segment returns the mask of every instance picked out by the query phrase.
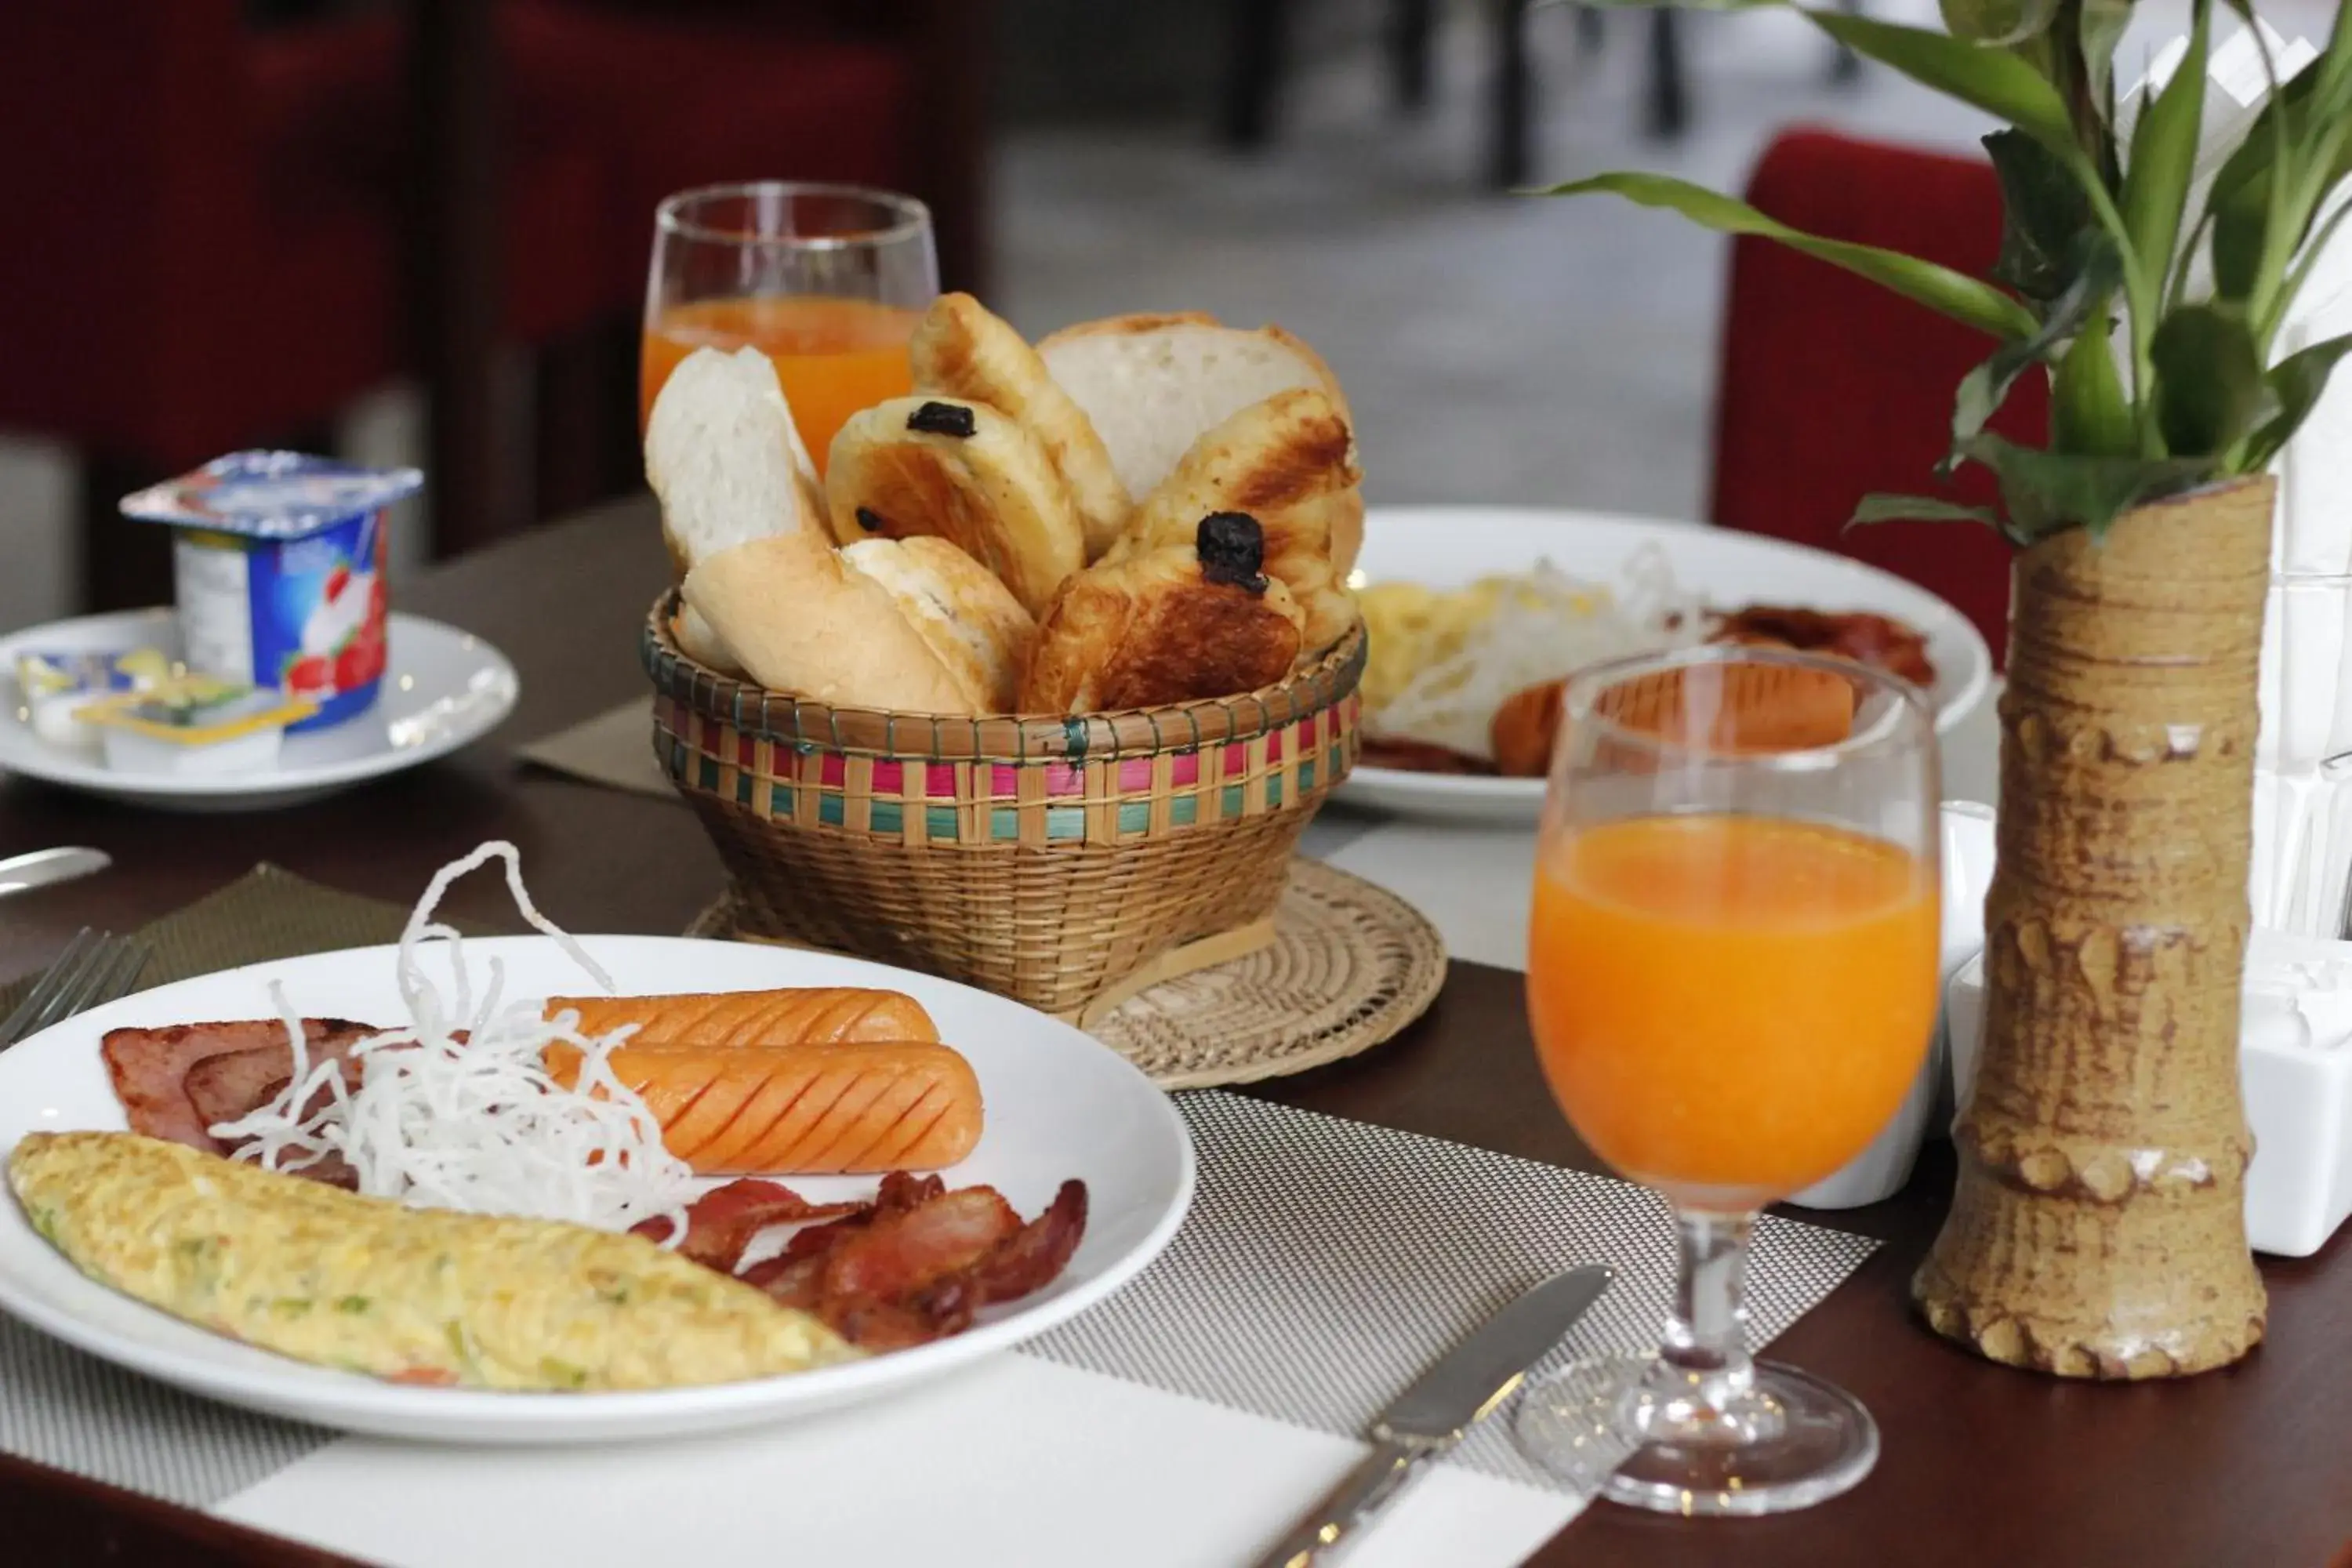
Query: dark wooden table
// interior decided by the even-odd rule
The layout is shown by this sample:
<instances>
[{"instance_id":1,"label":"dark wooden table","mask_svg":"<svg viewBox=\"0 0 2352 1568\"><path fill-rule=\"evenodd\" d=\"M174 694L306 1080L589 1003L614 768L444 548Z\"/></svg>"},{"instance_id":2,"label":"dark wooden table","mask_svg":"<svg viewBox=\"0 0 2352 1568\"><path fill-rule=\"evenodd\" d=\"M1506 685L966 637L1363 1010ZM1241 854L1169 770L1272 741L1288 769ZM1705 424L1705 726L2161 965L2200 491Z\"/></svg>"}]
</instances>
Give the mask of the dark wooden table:
<instances>
[{"instance_id":1,"label":"dark wooden table","mask_svg":"<svg viewBox=\"0 0 2352 1568\"><path fill-rule=\"evenodd\" d=\"M1949 1151L1936 1147L1904 1195L1830 1220L1887 1243L1850 1281L1776 1342L1771 1352L1832 1378L1864 1400L1881 1422L1885 1449L1875 1473L1853 1493L1807 1512L1762 1521L1694 1522L1595 1506L1535 1559L1544 1564L1939 1565L2323 1568L2352 1538L2352 1244L2342 1237L2312 1260L2264 1262L2272 1305L2268 1342L2240 1368L2178 1384L2116 1388L2070 1384L2002 1370L1930 1336L1909 1311L1905 1284L1942 1216L1950 1181ZM512 760L511 746L604 710L640 689L635 628L667 570L648 503L637 500L511 542L440 570L404 596L404 605L484 634L511 654L522 675L522 704L500 737L463 757L299 810L243 818L156 816L11 781L0 789L0 853L58 843L94 843L117 858L112 871L0 905L0 976L44 963L84 922L127 930L214 889L265 858L317 880L407 903L425 870L494 836L521 846L539 902L577 930L676 932L719 888L719 865L689 815L670 805L531 772ZM1516 974L1462 963L1430 1015L1405 1036L1361 1058L1262 1088L1266 1098L1562 1164L1597 1169L1553 1108L1535 1068ZM0 1561L17 1563L328 1563L337 1559L17 1461L0 1459ZM457 910L499 919L503 895L483 882Z\"/></svg>"}]
</instances>

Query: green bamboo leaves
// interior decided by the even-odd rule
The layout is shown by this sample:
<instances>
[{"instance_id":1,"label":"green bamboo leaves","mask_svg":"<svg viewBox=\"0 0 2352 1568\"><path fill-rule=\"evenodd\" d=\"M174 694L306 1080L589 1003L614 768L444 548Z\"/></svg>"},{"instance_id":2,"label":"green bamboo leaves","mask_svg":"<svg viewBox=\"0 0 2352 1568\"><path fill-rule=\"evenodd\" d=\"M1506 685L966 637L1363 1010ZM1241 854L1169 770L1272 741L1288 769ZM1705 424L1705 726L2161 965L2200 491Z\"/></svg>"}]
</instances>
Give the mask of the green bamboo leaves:
<instances>
[{"instance_id":1,"label":"green bamboo leaves","mask_svg":"<svg viewBox=\"0 0 2352 1568\"><path fill-rule=\"evenodd\" d=\"M2032 333L2009 341L1963 379L1956 392L1952 452L1938 470L1946 478L1963 458L1968 440L1980 431L2006 398L2017 380L2031 367L2054 359L2080 333L2094 326L2102 343L2106 339L2108 301L2121 277L2116 249L2101 231L2092 230L2080 243L2084 255L2071 269L2072 277L2065 289L2051 302Z\"/></svg>"},{"instance_id":2,"label":"green bamboo leaves","mask_svg":"<svg viewBox=\"0 0 2352 1568\"><path fill-rule=\"evenodd\" d=\"M1972 521L2002 531L2000 515L1987 508L1963 505L1935 498L1914 495L1874 493L1864 496L1847 523L1848 527L1896 521Z\"/></svg>"},{"instance_id":3,"label":"green bamboo leaves","mask_svg":"<svg viewBox=\"0 0 2352 1568\"><path fill-rule=\"evenodd\" d=\"M1804 15L1820 29L1860 54L1893 68L1927 86L1999 118L2065 156L2080 155L2068 107L2055 87L2020 55L1946 34L1840 12L1805 10Z\"/></svg>"},{"instance_id":4,"label":"green bamboo leaves","mask_svg":"<svg viewBox=\"0 0 2352 1568\"><path fill-rule=\"evenodd\" d=\"M2196 5L2189 48L2182 68L2142 110L2133 134L2120 203L2127 244L2158 279L2169 272L2194 169L2205 100L2210 23L2210 3Z\"/></svg>"},{"instance_id":5,"label":"green bamboo leaves","mask_svg":"<svg viewBox=\"0 0 2352 1568\"><path fill-rule=\"evenodd\" d=\"M2232 306L2207 303L2179 308L2167 316L2155 333L2150 353L2157 374L2156 421L2167 452L2179 457L2221 457L2248 431L2263 405L2264 379L2261 358L2244 315Z\"/></svg>"},{"instance_id":6,"label":"green bamboo leaves","mask_svg":"<svg viewBox=\"0 0 2352 1568\"><path fill-rule=\"evenodd\" d=\"M2086 527L2095 535L2124 512L2147 500L2190 488L2214 476L2210 460L2174 458L2150 460L2137 457L2107 457L2054 452L2024 447L1986 431L1968 442L1967 457L1991 468L1999 483L2006 518L2005 533L2022 544L2073 527Z\"/></svg>"},{"instance_id":7,"label":"green bamboo leaves","mask_svg":"<svg viewBox=\"0 0 2352 1568\"><path fill-rule=\"evenodd\" d=\"M2003 225L2000 251L1991 275L2032 302L2047 303L2064 292L2079 240L2095 226L2089 204L2068 168L2039 142L2019 132L2005 129L1981 140L2000 184L2003 200Z\"/></svg>"},{"instance_id":8,"label":"green bamboo leaves","mask_svg":"<svg viewBox=\"0 0 2352 1568\"><path fill-rule=\"evenodd\" d=\"M1718 232L1762 236L1836 265L1957 320L2002 338L2031 332L2036 325L2032 313L2000 289L1952 269L1896 252L1808 235L1777 222L1751 205L1685 181L1660 174L1616 173L1564 184L1538 193L1553 196L1609 191L1645 206L1671 210Z\"/></svg>"},{"instance_id":9,"label":"green bamboo leaves","mask_svg":"<svg viewBox=\"0 0 2352 1568\"><path fill-rule=\"evenodd\" d=\"M2139 435L2111 345L2111 325L2096 319L2090 327L2077 336L2053 372L2052 388L2052 450L2099 457L2125 457L2139 451Z\"/></svg>"},{"instance_id":10,"label":"green bamboo leaves","mask_svg":"<svg viewBox=\"0 0 2352 1568\"><path fill-rule=\"evenodd\" d=\"M2084 68L2086 88L2093 100L2112 123L2114 104L2113 56L2129 23L2134 0L2078 0L2075 45Z\"/></svg>"},{"instance_id":11,"label":"green bamboo leaves","mask_svg":"<svg viewBox=\"0 0 2352 1568\"><path fill-rule=\"evenodd\" d=\"M2267 374L2263 420L2248 437L2232 467L2234 472L2260 472L2276 457L2318 400L2335 366L2352 348L2352 333L2312 344L2283 360Z\"/></svg>"},{"instance_id":12,"label":"green bamboo leaves","mask_svg":"<svg viewBox=\"0 0 2352 1568\"><path fill-rule=\"evenodd\" d=\"M2114 55L2131 16L2131 0L1937 0L1948 32L1898 26L1834 10L1798 8L1810 23L1844 46L2006 122L1984 142L2000 182L2005 213L1999 261L1986 280L1896 252L1791 228L1742 202L1664 175L1613 173L1558 185L1549 195L1610 192L1727 233L1760 236L1824 259L1995 337L1997 346L1956 388L1950 449L1938 472L1978 462L1999 480L2000 511L1916 496L1865 497L1854 523L1908 518L1992 522L2020 544L2078 525L2098 533L2123 510L2229 475L2262 471L2316 405L2335 367L2352 352L2352 335L2312 345L2272 365L2273 346L2322 246L2341 235L2352 164L2352 0L2339 8L2326 50L2291 81L2272 80L2269 102L2197 203L2197 160L2208 93L2214 0L2192 0L2190 38L2171 77L2141 103L2126 148L2119 145ZM2046 447L2023 447L1987 427L2014 386L2036 373L2050 376L2051 426ZM1696 0L1705 8L1732 8L1772 0ZM2222 0L2251 26L2251 0Z\"/></svg>"},{"instance_id":13,"label":"green bamboo leaves","mask_svg":"<svg viewBox=\"0 0 2352 1568\"><path fill-rule=\"evenodd\" d=\"M2007 47L2022 43L2047 32L2063 10L2061 0L1941 0L1939 11L1947 29L1953 37L1981 44Z\"/></svg>"}]
</instances>

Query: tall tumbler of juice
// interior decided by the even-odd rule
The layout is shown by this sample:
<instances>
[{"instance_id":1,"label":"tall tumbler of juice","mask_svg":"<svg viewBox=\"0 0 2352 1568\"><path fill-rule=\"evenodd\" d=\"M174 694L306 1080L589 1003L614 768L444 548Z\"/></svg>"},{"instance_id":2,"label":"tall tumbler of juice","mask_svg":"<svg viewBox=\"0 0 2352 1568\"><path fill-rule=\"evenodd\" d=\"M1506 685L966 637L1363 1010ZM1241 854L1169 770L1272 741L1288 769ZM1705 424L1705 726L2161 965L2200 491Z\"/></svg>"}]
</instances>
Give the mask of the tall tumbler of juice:
<instances>
[{"instance_id":1,"label":"tall tumbler of juice","mask_svg":"<svg viewBox=\"0 0 2352 1568\"><path fill-rule=\"evenodd\" d=\"M801 435L822 472L833 437L854 412L912 390L908 345L918 319L939 292L932 224L926 205L911 197L862 187L785 182L699 187L670 196L658 206L646 304L641 369L641 423L670 374L694 349L757 347L773 361Z\"/></svg>"},{"instance_id":2,"label":"tall tumbler of juice","mask_svg":"<svg viewBox=\"0 0 2352 1568\"><path fill-rule=\"evenodd\" d=\"M1538 845L1528 973L1531 1023L1547 1080L1580 1137L1619 1173L1658 1189L1672 1204L1680 1237L1679 1286L1658 1352L1581 1363L1528 1392L1515 1424L1521 1447L1552 1469L1622 1502L1681 1513L1760 1514L1801 1508L1850 1489L1872 1468L1879 1442L1870 1415L1848 1394L1793 1367L1749 1360L1740 1302L1747 1238L1757 1211L1828 1175L1863 1151L1902 1103L1927 1050L1936 1006L1938 954L1937 764L1932 714L1922 693L1900 679L1848 663L1772 648L1706 647L1597 668L1570 683Z\"/></svg>"}]
</instances>

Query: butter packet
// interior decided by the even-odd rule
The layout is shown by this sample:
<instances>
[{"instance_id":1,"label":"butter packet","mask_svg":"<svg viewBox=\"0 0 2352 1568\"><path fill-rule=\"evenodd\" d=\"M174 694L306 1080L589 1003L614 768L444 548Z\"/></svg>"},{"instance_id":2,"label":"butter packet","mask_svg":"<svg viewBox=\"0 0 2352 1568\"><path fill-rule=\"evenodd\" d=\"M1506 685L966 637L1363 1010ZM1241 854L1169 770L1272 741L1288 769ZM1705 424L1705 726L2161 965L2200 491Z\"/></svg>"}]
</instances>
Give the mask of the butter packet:
<instances>
[{"instance_id":1,"label":"butter packet","mask_svg":"<svg viewBox=\"0 0 2352 1568\"><path fill-rule=\"evenodd\" d=\"M284 731L317 711L318 704L309 699L203 675L182 675L148 689L115 694L80 708L78 717L100 730L108 765L120 771L214 774L265 771L275 765Z\"/></svg>"},{"instance_id":2,"label":"butter packet","mask_svg":"<svg viewBox=\"0 0 2352 1568\"><path fill-rule=\"evenodd\" d=\"M172 662L160 649L150 647L120 652L101 650L28 651L17 656L18 682L27 700L78 692L86 696L143 689L166 681L172 675Z\"/></svg>"},{"instance_id":3,"label":"butter packet","mask_svg":"<svg viewBox=\"0 0 2352 1568\"><path fill-rule=\"evenodd\" d=\"M18 655L16 668L21 717L47 744L73 751L94 751L100 745L98 733L79 721L79 710L94 698L148 689L171 679L174 672L173 662L161 649L150 647L129 650L34 650Z\"/></svg>"}]
</instances>

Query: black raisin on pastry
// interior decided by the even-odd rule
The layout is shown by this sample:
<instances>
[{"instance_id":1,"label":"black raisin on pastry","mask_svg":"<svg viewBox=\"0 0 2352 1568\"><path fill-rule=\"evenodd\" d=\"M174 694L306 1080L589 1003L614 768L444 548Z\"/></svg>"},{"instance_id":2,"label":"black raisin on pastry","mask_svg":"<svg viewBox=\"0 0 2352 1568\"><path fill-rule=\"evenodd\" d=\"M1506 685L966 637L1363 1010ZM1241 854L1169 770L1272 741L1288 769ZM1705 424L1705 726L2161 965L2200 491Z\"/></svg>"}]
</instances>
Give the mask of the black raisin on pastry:
<instances>
[{"instance_id":1,"label":"black raisin on pastry","mask_svg":"<svg viewBox=\"0 0 2352 1568\"><path fill-rule=\"evenodd\" d=\"M1245 512L1220 511L1203 516L1196 528L1195 546L1205 581L1238 586L1262 595L1268 581L1264 574L1265 533L1258 521Z\"/></svg>"},{"instance_id":2,"label":"black raisin on pastry","mask_svg":"<svg viewBox=\"0 0 2352 1568\"><path fill-rule=\"evenodd\" d=\"M925 401L908 417L907 427L911 431L962 438L971 438L977 432L973 412L969 406L936 401Z\"/></svg>"}]
</instances>

